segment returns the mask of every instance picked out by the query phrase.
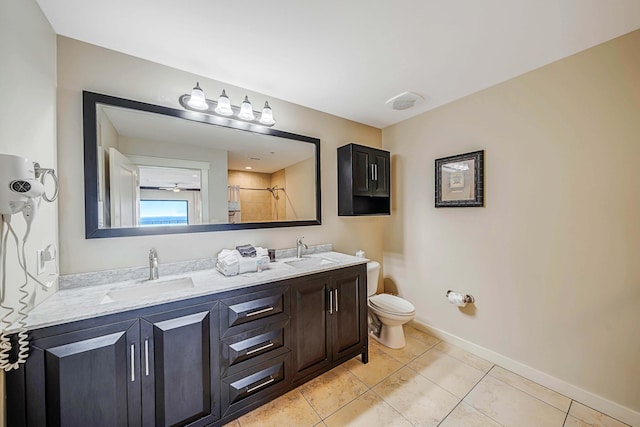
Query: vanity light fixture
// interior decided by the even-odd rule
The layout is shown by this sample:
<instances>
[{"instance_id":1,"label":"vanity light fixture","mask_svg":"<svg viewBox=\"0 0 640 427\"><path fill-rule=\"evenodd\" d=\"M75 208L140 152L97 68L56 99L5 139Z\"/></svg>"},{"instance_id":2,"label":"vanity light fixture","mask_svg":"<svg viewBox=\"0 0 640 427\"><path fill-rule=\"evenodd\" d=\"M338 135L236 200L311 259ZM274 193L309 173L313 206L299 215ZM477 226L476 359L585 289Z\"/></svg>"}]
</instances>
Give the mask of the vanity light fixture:
<instances>
[{"instance_id":1,"label":"vanity light fixture","mask_svg":"<svg viewBox=\"0 0 640 427\"><path fill-rule=\"evenodd\" d=\"M275 123L272 110L266 100L262 112L254 111L252 105L246 95L240 107L232 105L224 89L216 102L206 98L203 91L198 82L190 94L184 94L180 96L179 101L182 106L188 110L196 111L211 115L223 117L229 119L237 120L269 127L273 126Z\"/></svg>"},{"instance_id":2,"label":"vanity light fixture","mask_svg":"<svg viewBox=\"0 0 640 427\"><path fill-rule=\"evenodd\" d=\"M248 96L244 96L246 97L241 105L240 114L239 112L238 117L244 120L250 121L255 120L255 116L253 112L252 105L248 99Z\"/></svg>"},{"instance_id":3,"label":"vanity light fixture","mask_svg":"<svg viewBox=\"0 0 640 427\"><path fill-rule=\"evenodd\" d=\"M203 91L200 87L198 81L193 89L192 89L190 97L188 101L188 105L192 108L198 110L205 110L209 108L209 105L207 104L205 96Z\"/></svg>"}]
</instances>

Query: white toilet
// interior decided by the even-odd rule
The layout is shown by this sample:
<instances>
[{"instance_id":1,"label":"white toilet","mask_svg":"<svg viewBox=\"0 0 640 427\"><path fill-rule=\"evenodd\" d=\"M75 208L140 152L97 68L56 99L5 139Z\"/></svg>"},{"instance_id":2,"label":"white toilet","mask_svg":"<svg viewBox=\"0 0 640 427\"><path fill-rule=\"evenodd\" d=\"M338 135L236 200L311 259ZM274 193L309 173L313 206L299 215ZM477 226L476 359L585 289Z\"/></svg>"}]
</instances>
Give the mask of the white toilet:
<instances>
[{"instance_id":1,"label":"white toilet","mask_svg":"<svg viewBox=\"0 0 640 427\"><path fill-rule=\"evenodd\" d=\"M367 263L367 273L368 303L369 313L374 318L372 327L370 327L370 335L382 344L388 347L396 349L403 348L406 343L403 329L403 325L415 317L415 308L411 303L400 297L389 294L380 294L376 295L380 265L378 262L372 261ZM381 322L380 328L375 327L375 317ZM377 328L379 333L372 332Z\"/></svg>"}]
</instances>

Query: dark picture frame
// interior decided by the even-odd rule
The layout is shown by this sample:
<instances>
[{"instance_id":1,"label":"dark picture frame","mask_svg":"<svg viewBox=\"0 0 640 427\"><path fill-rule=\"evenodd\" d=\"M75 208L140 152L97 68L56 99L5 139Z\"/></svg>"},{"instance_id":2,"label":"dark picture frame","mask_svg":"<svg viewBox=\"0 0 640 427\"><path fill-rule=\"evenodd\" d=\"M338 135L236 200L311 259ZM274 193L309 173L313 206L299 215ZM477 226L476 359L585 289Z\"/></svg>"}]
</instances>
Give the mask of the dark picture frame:
<instances>
[{"instance_id":1,"label":"dark picture frame","mask_svg":"<svg viewBox=\"0 0 640 427\"><path fill-rule=\"evenodd\" d=\"M472 152L438 159L435 160L435 207L484 207L484 150Z\"/></svg>"}]
</instances>

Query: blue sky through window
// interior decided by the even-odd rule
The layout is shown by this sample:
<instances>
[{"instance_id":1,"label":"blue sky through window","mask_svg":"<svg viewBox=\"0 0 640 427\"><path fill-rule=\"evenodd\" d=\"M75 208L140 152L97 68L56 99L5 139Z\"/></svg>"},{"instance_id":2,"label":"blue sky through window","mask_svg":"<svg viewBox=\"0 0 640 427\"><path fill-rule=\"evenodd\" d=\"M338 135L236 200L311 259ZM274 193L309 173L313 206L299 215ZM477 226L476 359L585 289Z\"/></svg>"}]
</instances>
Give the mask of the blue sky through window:
<instances>
[{"instance_id":1,"label":"blue sky through window","mask_svg":"<svg viewBox=\"0 0 640 427\"><path fill-rule=\"evenodd\" d=\"M140 200L140 226L161 225L184 225L188 224L188 202L185 200Z\"/></svg>"}]
</instances>

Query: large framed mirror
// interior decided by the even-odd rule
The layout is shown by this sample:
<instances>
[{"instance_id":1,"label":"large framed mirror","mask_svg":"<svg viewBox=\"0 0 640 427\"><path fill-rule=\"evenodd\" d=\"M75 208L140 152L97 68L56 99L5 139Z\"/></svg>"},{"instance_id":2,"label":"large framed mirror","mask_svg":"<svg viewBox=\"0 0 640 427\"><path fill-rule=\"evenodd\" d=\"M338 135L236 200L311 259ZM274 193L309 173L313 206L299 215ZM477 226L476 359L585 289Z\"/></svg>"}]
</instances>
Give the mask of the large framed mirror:
<instances>
[{"instance_id":1,"label":"large framed mirror","mask_svg":"<svg viewBox=\"0 0 640 427\"><path fill-rule=\"evenodd\" d=\"M314 225L321 225L320 143L318 139L196 112L166 107L85 91L83 95L85 199L85 238L98 238Z\"/></svg>"}]
</instances>

